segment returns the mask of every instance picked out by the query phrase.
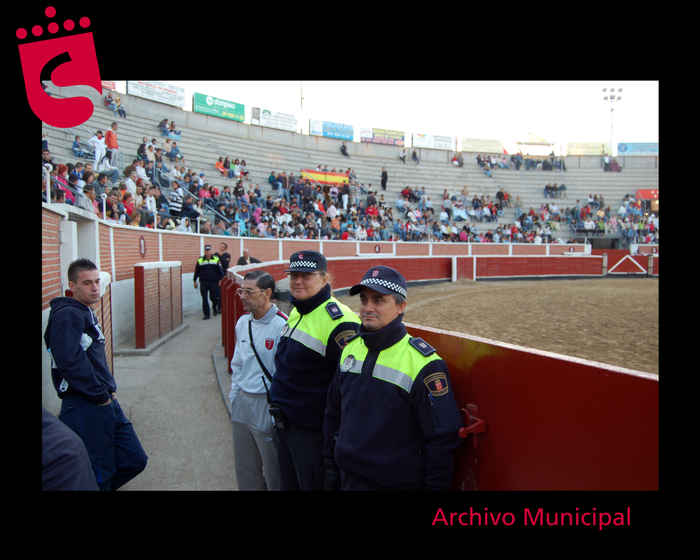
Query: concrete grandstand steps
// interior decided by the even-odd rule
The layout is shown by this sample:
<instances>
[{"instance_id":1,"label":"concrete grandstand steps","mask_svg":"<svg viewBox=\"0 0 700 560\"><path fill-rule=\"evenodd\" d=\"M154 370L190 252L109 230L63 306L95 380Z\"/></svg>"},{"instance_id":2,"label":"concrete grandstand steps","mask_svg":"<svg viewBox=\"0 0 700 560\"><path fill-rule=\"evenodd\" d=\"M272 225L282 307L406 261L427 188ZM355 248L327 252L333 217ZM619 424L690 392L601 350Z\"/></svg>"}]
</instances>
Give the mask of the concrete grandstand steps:
<instances>
[{"instance_id":1,"label":"concrete grandstand steps","mask_svg":"<svg viewBox=\"0 0 700 560\"><path fill-rule=\"evenodd\" d=\"M633 193L639 188L658 188L658 170L625 168L621 173L606 173L599 169L568 168L566 172L555 171L495 169L493 178L487 177L477 166L473 158L465 154L465 166L457 169L447 161L447 153L444 162L422 160L418 166L408 158L405 165L397 157L374 157L352 153L349 159L337 151L313 150L296 145L292 134L288 144L263 139L266 129L261 129L262 138L244 138L219 131L187 126L185 112L176 108L139 99L135 105L147 108L141 111L131 110L130 96L121 95L128 116L124 120L103 106L102 99L92 88L84 88L96 107L89 121L72 129L59 129L43 125L43 131L48 135L49 147L56 162L76 161L70 148L76 133L85 141L92 136L97 128L107 131L112 121L119 124L119 138L123 167L136 158L136 151L144 136L157 139L161 146L164 140L156 126L164 118L173 119L183 134L178 143L185 158L185 165L198 173L204 172L206 181L219 187L236 184L234 180L222 176L213 165L222 156L246 160L249 172L248 184L258 184L265 196L272 192L267 180L270 171L298 174L302 168L315 169L318 164L344 171L349 167L353 169L359 182L384 195L386 203L393 206L404 186L423 187L438 211L445 188L451 195L460 193L463 186L467 186L469 194L483 194L495 199L500 185L515 199L519 195L524 210L554 201L543 196L543 188L548 183L566 183L567 199L554 199L562 210L580 200L585 200L589 193L603 194L606 204L615 209L626 193ZM382 192L380 185L381 167L388 169L389 189ZM512 223L512 209L506 209L499 223ZM61 96L62 91L50 85L48 89L52 95Z\"/></svg>"}]
</instances>

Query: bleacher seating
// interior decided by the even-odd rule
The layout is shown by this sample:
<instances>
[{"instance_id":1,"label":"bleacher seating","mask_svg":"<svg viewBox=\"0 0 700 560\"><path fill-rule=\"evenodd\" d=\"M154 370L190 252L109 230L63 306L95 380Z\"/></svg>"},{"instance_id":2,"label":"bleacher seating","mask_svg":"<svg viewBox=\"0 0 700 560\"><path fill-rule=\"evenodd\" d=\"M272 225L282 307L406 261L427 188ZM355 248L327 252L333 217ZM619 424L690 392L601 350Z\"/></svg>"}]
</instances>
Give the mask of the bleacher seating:
<instances>
[{"instance_id":1,"label":"bleacher seating","mask_svg":"<svg viewBox=\"0 0 700 560\"><path fill-rule=\"evenodd\" d=\"M349 166L353 169L359 182L376 190L392 206L404 186L424 187L438 213L443 191L458 195L466 185L470 196L477 194L489 195L493 201L500 187L510 194L512 200L519 196L522 210L535 209L553 200L544 196L544 186L548 183L567 184L566 198L556 200L561 209L574 205L577 200L585 201L590 193L602 194L614 213L624 196L641 188L658 189L658 169L625 168L621 173L603 172L602 168L581 169L575 164L576 157L567 160L567 172L558 171L495 169L490 179L478 167L474 154L464 153L464 166L460 168L449 163L453 154L445 151L443 161L432 161L436 157L422 157L418 166L409 157L403 164L398 158L400 147L392 157L369 156L360 144L347 143L351 157L345 157L339 152L340 140L334 150L320 149L309 149L292 141L276 142L274 133L267 139L244 138L219 131L220 127L207 126L208 120L216 117L185 118L185 111L139 98L137 103L129 95L120 95L128 117L120 118L104 106L100 95L91 88L78 86L70 88L70 95L85 95L94 101L95 110L91 118L77 127L66 129L55 128L44 124L41 131L47 135L52 158L57 163L76 162L71 147L74 137L89 138L98 129L106 130L114 120L119 124L118 138L123 166L131 162L144 136L157 139L160 146L165 140L157 126L164 116L172 115L182 133L178 143L187 167L205 174L206 181L219 187L234 186L236 181L221 175L214 165L221 156L245 159L249 170L248 183L259 184L264 197L273 192L267 181L270 171L299 174L300 169L315 168L319 163L344 172ZM488 229L513 222L513 207L505 210L497 223L488 224ZM382 166L388 171L388 191L381 191L380 176ZM50 84L47 91L59 98L66 93Z\"/></svg>"}]
</instances>

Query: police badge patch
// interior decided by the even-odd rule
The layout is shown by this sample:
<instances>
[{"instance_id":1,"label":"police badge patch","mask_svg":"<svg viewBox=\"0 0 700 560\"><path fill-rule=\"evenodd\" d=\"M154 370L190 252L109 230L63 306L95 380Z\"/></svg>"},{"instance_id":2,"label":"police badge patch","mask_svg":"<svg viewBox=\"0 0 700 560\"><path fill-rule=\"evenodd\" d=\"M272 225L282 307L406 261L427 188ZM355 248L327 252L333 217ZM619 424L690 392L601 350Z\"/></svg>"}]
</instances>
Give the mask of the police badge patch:
<instances>
[{"instance_id":1,"label":"police badge patch","mask_svg":"<svg viewBox=\"0 0 700 560\"><path fill-rule=\"evenodd\" d=\"M337 334L334 339L339 348L343 349L348 342L355 336L356 332L353 330L344 330Z\"/></svg>"},{"instance_id":2,"label":"police badge patch","mask_svg":"<svg viewBox=\"0 0 700 560\"><path fill-rule=\"evenodd\" d=\"M348 355L343 361L341 365L341 371L349 371L353 366L355 362L355 359L353 355Z\"/></svg>"},{"instance_id":3,"label":"police badge patch","mask_svg":"<svg viewBox=\"0 0 700 560\"><path fill-rule=\"evenodd\" d=\"M433 397L439 397L448 393L449 389L447 381L447 374L443 372L437 372L427 376L424 380L424 384Z\"/></svg>"}]
</instances>

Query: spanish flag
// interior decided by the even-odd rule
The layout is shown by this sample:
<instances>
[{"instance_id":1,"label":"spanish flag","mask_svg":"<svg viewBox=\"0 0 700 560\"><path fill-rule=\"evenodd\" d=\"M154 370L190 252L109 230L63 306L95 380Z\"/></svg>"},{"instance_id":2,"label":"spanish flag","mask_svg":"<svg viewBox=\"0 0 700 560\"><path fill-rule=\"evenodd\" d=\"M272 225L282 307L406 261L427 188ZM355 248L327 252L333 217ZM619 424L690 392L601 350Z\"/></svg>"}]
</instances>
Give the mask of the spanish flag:
<instances>
[{"instance_id":1,"label":"spanish flag","mask_svg":"<svg viewBox=\"0 0 700 560\"><path fill-rule=\"evenodd\" d=\"M334 185L338 186L349 182L348 176L343 173L324 172L307 169L302 169L301 174L302 178L311 180L310 181L322 184Z\"/></svg>"}]
</instances>

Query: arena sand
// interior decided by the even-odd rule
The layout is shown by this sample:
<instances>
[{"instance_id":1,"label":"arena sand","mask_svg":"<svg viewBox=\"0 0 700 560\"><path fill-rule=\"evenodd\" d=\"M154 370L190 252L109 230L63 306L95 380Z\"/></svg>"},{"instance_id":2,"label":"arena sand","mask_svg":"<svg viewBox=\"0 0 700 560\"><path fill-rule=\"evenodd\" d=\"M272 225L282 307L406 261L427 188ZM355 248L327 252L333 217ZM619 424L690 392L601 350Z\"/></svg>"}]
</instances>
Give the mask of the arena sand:
<instances>
[{"instance_id":1,"label":"arena sand","mask_svg":"<svg viewBox=\"0 0 700 560\"><path fill-rule=\"evenodd\" d=\"M469 334L494 340L586 359L646 372L659 374L659 292L658 278L602 278L596 279L523 280L474 282L468 280L409 287L408 307L404 318L406 322ZM338 298L359 312L359 296L344 295Z\"/></svg>"}]
</instances>

